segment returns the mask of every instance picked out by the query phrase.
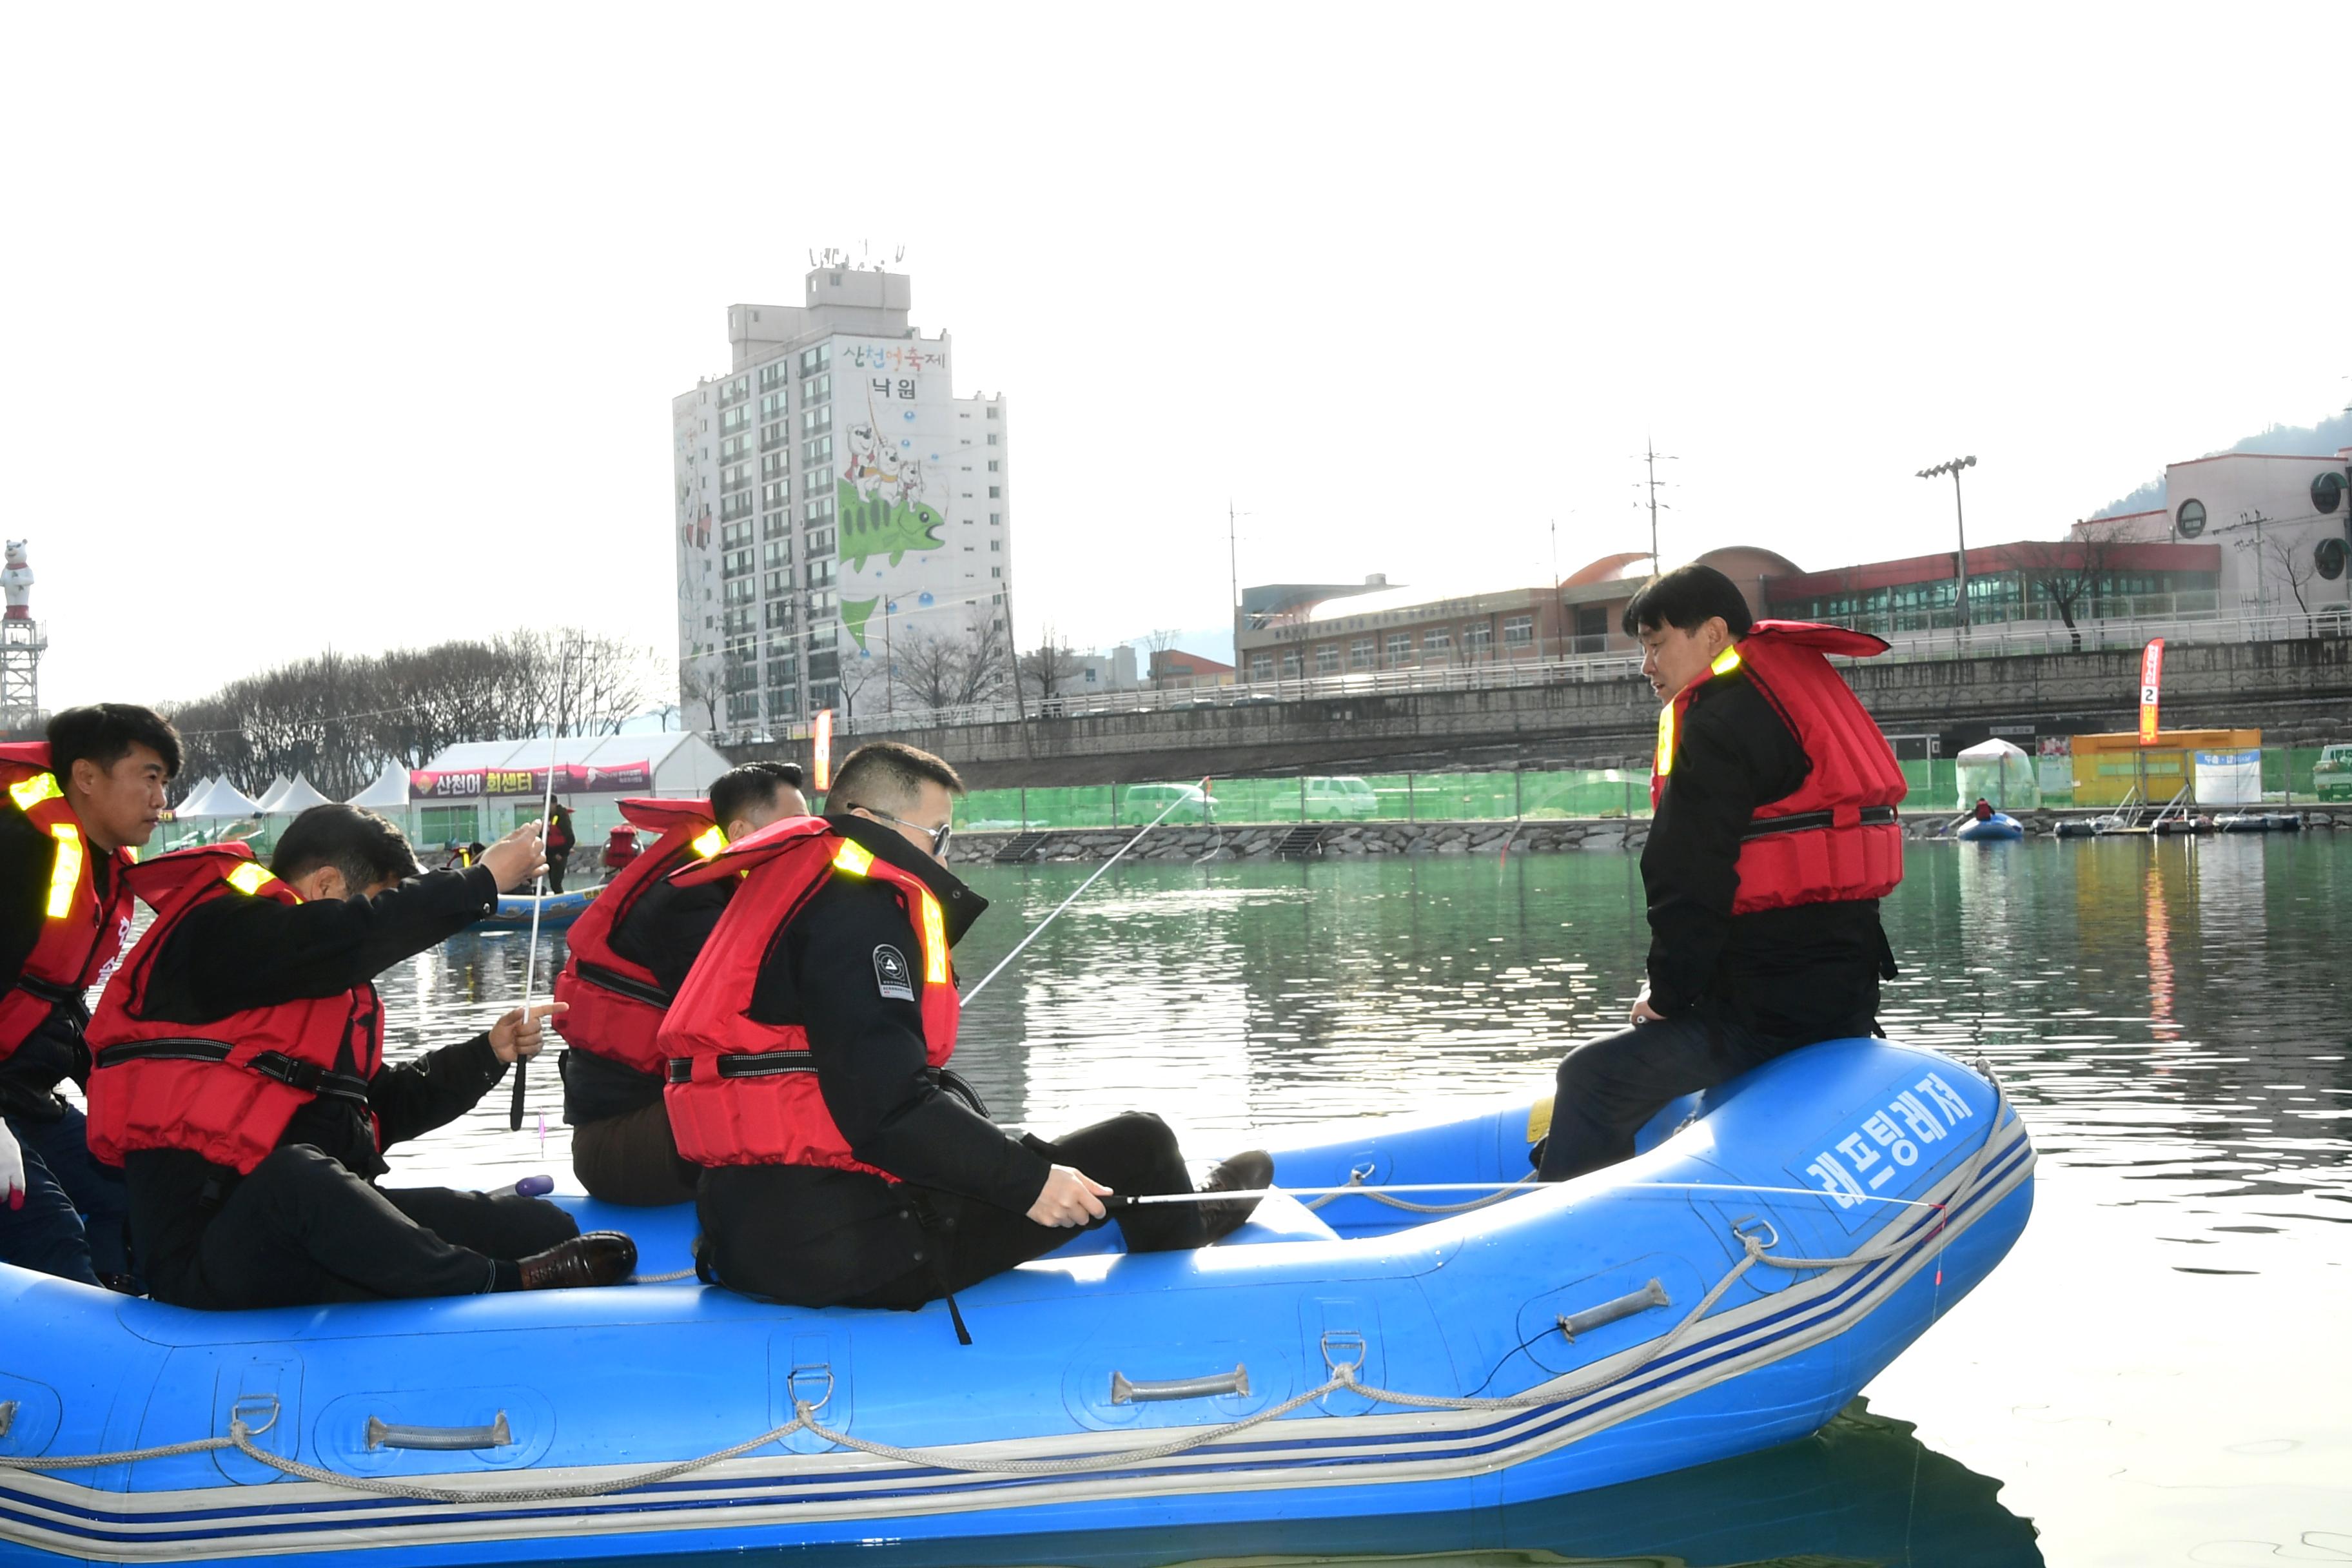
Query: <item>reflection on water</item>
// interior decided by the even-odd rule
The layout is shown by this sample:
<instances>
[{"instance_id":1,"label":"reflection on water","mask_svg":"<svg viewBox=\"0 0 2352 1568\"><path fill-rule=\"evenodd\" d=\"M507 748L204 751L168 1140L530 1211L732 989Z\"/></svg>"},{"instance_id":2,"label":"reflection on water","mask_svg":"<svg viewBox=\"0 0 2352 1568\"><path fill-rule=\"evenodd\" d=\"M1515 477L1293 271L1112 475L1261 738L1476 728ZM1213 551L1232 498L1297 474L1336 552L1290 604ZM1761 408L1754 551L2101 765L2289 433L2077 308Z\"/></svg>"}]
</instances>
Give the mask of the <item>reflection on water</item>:
<instances>
[{"instance_id":1,"label":"reflection on water","mask_svg":"<svg viewBox=\"0 0 2352 1568\"><path fill-rule=\"evenodd\" d=\"M1905 975L1887 988L1887 1032L1990 1060L2029 1117L2042 1153L2034 1221L2009 1263L1872 1386L1873 1402L1918 1423L1931 1448L1919 1460L2001 1477L2008 1506L2034 1521L2054 1563L2271 1562L2352 1539L2352 1383L2340 1345L2352 1314L2352 1022L2336 984L2352 947L2352 835L1916 846L1886 920ZM1613 1026L1633 997L1646 942L1635 861L1622 854L1116 868L969 1009L959 1063L1002 1119L1053 1132L1133 1106L1160 1110L1204 1163L1269 1127L1422 1109L1439 1098L1523 1088L1548 1076L1566 1042ZM523 936L467 937L394 973L385 986L404 1049L478 1030L520 991ZM524 1133L505 1131L505 1094L395 1159L396 1179L498 1181L542 1169L570 1181L553 1070L536 1068ZM1566 1534L1502 1539L1446 1520L1422 1552L1459 1547L1723 1562L1844 1550L1832 1537L1713 1558L1674 1543L1673 1530L1720 1514L1721 1476L1697 1471L1657 1482L1652 1525L1597 1546ZM983 974L1089 868L974 868L994 907L958 952L964 973ZM1922 1563L2038 1562L2030 1544L1948 1550L1920 1531L1908 1556L1881 1543L1854 1559ZM1263 1531L1186 1556L1308 1552L1340 1538L1319 1525L1302 1535ZM1070 1551L1029 1561L1169 1561L1131 1542L1132 1559ZM1363 1552L1398 1539L1388 1522L1366 1527ZM1890 1480L1872 1506L1904 1501ZM542 938L541 974L559 946Z\"/></svg>"}]
</instances>

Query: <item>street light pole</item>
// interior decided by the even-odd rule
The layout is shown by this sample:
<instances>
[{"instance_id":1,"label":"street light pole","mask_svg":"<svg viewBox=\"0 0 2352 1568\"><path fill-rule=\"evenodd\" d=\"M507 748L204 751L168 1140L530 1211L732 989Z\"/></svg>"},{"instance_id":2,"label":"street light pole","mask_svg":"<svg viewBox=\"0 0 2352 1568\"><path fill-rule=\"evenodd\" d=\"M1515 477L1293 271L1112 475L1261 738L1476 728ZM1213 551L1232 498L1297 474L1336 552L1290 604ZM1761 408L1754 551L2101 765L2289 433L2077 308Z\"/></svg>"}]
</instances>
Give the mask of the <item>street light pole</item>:
<instances>
[{"instance_id":1,"label":"street light pole","mask_svg":"<svg viewBox=\"0 0 2352 1568\"><path fill-rule=\"evenodd\" d=\"M1919 471L1916 477L1933 479L1948 473L1954 481L1958 547L1956 562L1957 595L1956 651L1969 634L1970 622L1966 562L1965 522L1960 478L1961 470L1975 466L1977 459L1973 455L1953 459Z\"/></svg>"}]
</instances>

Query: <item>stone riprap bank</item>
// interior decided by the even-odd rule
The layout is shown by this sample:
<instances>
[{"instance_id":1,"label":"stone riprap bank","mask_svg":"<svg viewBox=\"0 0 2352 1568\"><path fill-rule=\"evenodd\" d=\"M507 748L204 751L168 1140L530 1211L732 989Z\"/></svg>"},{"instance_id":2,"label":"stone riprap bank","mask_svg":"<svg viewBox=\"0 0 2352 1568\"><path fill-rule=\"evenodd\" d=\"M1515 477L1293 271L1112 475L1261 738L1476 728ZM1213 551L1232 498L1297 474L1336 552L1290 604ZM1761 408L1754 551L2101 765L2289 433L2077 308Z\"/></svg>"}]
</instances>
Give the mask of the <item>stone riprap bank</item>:
<instances>
[{"instance_id":1,"label":"stone riprap bank","mask_svg":"<svg viewBox=\"0 0 2352 1568\"><path fill-rule=\"evenodd\" d=\"M1448 855L1513 852L1620 851L1642 847L1651 828L1649 819L1603 818L1552 821L1449 821L1327 824L1313 850L1327 857L1434 854ZM1300 826L1280 824L1234 827L1162 827L1146 836L1128 858L1160 861L1222 861L1271 858ZM1040 861L1094 861L1107 858L1135 835L1135 828L1124 827L1041 831L1025 858ZM960 864L989 861L1023 834L1006 831L962 833L951 840L950 859ZM1945 837L1960 814L1943 811L1905 815L1901 820L1906 837L1924 840ZM2352 808L2297 807L2308 830L2352 829ZM2020 814L2032 834L2048 834L2061 817L2090 817L2099 812L2041 812Z\"/></svg>"}]
</instances>

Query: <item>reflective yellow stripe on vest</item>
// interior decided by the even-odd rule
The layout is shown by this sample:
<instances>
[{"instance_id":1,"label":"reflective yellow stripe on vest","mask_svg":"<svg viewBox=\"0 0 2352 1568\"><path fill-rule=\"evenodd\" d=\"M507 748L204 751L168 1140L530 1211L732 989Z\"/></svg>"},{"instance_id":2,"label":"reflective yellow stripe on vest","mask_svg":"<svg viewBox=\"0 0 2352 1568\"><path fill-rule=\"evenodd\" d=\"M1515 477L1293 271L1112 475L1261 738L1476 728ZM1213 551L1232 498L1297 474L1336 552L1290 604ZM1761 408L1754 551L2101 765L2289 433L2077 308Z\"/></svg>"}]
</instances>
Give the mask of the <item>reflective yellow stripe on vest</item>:
<instances>
[{"instance_id":1,"label":"reflective yellow stripe on vest","mask_svg":"<svg viewBox=\"0 0 2352 1568\"><path fill-rule=\"evenodd\" d=\"M713 826L691 841L690 848L699 858L706 860L713 858L727 847L728 840L722 828Z\"/></svg>"},{"instance_id":2,"label":"reflective yellow stripe on vest","mask_svg":"<svg viewBox=\"0 0 2352 1568\"><path fill-rule=\"evenodd\" d=\"M273 877L273 873L257 862L248 862L239 866L228 874L226 879L230 886L239 891L250 895L255 893Z\"/></svg>"},{"instance_id":3,"label":"reflective yellow stripe on vest","mask_svg":"<svg viewBox=\"0 0 2352 1568\"><path fill-rule=\"evenodd\" d=\"M949 981L948 945L945 936L943 912L935 897L926 889L920 890L920 936L924 952L926 983L945 984ZM867 875L876 857L854 841L844 840L833 861L835 869L861 877Z\"/></svg>"},{"instance_id":4,"label":"reflective yellow stripe on vest","mask_svg":"<svg viewBox=\"0 0 2352 1568\"><path fill-rule=\"evenodd\" d=\"M28 811L47 800L61 796L63 792L53 773L43 771L9 787L10 796L20 810Z\"/></svg>"},{"instance_id":5,"label":"reflective yellow stripe on vest","mask_svg":"<svg viewBox=\"0 0 2352 1568\"><path fill-rule=\"evenodd\" d=\"M68 825L59 824L52 826L51 832L58 843L46 910L48 919L60 920L70 914L76 891L81 877L85 856L78 828Z\"/></svg>"},{"instance_id":6,"label":"reflective yellow stripe on vest","mask_svg":"<svg viewBox=\"0 0 2352 1568\"><path fill-rule=\"evenodd\" d=\"M1681 700L1680 696L1665 704L1662 710L1658 725L1654 767L1657 775L1663 778L1671 774L1674 761L1675 735L1675 712ZM1741 668L1741 658L1735 646L1724 649L1709 665L1713 676L1727 675Z\"/></svg>"}]
</instances>

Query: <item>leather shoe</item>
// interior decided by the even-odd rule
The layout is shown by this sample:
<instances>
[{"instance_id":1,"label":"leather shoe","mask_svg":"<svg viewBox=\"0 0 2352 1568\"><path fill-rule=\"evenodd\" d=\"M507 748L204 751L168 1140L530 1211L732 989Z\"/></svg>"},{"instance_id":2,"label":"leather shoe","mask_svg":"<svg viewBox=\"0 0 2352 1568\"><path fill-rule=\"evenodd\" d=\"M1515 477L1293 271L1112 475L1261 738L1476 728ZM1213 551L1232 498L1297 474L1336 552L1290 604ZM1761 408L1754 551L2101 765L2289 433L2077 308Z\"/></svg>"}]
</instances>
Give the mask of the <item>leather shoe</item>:
<instances>
[{"instance_id":1,"label":"leather shoe","mask_svg":"<svg viewBox=\"0 0 2352 1568\"><path fill-rule=\"evenodd\" d=\"M621 1232L597 1231L585 1233L518 1262L523 1290L615 1285L635 1273L638 1253L633 1239Z\"/></svg>"},{"instance_id":2,"label":"leather shoe","mask_svg":"<svg viewBox=\"0 0 2352 1568\"><path fill-rule=\"evenodd\" d=\"M1223 1192L1246 1192L1251 1195L1201 1205L1205 1234L1202 1245L1213 1244L1246 1223L1260 1201L1259 1191L1271 1185L1275 1168L1271 1154L1262 1150L1251 1150L1231 1156L1216 1166L1200 1190L1204 1193Z\"/></svg>"}]
</instances>

